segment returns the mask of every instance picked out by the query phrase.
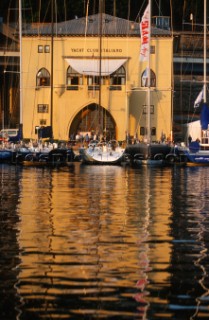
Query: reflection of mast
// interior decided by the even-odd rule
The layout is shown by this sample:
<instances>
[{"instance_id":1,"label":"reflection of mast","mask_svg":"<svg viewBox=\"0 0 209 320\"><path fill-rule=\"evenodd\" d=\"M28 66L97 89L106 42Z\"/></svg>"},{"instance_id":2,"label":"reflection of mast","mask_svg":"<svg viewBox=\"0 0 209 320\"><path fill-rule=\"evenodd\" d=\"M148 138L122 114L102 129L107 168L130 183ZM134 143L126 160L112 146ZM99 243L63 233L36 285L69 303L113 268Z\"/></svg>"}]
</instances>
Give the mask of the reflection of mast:
<instances>
[{"instance_id":1,"label":"reflection of mast","mask_svg":"<svg viewBox=\"0 0 209 320\"><path fill-rule=\"evenodd\" d=\"M148 291L146 289L147 284L149 283L148 276L148 271L150 268L150 261L148 255L149 249L149 243L148 243L150 220L151 220L150 216L151 200L151 188L150 184L151 180L151 173L147 166L146 168L145 166L144 176L145 186L146 192L144 201L145 207L145 214L143 222L143 228L141 234L141 247L143 244L144 248L140 253L139 260L141 264L141 271L139 275L139 278L136 284L136 288L137 287L139 291L138 292L135 296L135 300L143 304L143 306L141 310L142 319L147 319L147 312L149 307L149 303L147 300L146 296L148 295Z\"/></svg>"},{"instance_id":2,"label":"reflection of mast","mask_svg":"<svg viewBox=\"0 0 209 320\"><path fill-rule=\"evenodd\" d=\"M195 319L201 307L200 306L201 302L206 301L208 301L209 293L209 289L204 283L206 280L208 275L207 270L202 262L206 257L207 259L207 248L205 244L203 236L205 231L205 227L204 227L203 223L206 219L202 214L201 217L203 216L202 222L201 220L199 224L200 230L198 234L198 239L201 244L201 248L200 252L199 257L195 263L195 265L201 269L202 273L202 278L198 281L204 292L201 296L197 297L196 300L197 304L195 312L190 318L190 320Z\"/></svg>"},{"instance_id":3,"label":"reflection of mast","mask_svg":"<svg viewBox=\"0 0 209 320\"><path fill-rule=\"evenodd\" d=\"M102 115L101 100L101 85L102 67L102 25L103 7L103 0L100 0L99 3L100 20L99 31L99 106L98 110L99 114L98 115L99 119L98 120L99 128L101 131L102 134L103 130L103 119Z\"/></svg>"}]
</instances>

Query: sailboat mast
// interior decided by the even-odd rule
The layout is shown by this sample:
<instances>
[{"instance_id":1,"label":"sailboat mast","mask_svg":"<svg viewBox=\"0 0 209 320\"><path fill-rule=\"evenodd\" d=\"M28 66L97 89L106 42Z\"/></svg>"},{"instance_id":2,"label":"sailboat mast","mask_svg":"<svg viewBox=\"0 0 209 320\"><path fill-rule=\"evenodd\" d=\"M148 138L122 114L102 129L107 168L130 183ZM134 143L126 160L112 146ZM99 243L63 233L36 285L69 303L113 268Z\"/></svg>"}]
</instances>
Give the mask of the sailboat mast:
<instances>
[{"instance_id":1,"label":"sailboat mast","mask_svg":"<svg viewBox=\"0 0 209 320\"><path fill-rule=\"evenodd\" d=\"M204 104L206 101L206 57L207 59L206 53L207 55L206 48L206 42L207 38L206 40L207 32L207 5L206 7L207 0L204 0L204 78L203 95Z\"/></svg>"},{"instance_id":2,"label":"sailboat mast","mask_svg":"<svg viewBox=\"0 0 209 320\"><path fill-rule=\"evenodd\" d=\"M54 66L53 68L54 60L54 0L51 0L51 87L50 85L51 93L51 112L50 123L52 135L53 138L53 72Z\"/></svg>"},{"instance_id":3,"label":"sailboat mast","mask_svg":"<svg viewBox=\"0 0 209 320\"><path fill-rule=\"evenodd\" d=\"M151 0L149 0L148 4L149 6L149 24L148 31L149 37L148 42L149 40L148 51L148 62L147 66L148 74L148 83L147 100L147 143L150 143L151 141L151 117L150 113L151 109L150 104L151 106L151 79L150 62L150 56L151 38Z\"/></svg>"},{"instance_id":4,"label":"sailboat mast","mask_svg":"<svg viewBox=\"0 0 209 320\"><path fill-rule=\"evenodd\" d=\"M20 54L20 68L19 66L20 78L19 82L20 90L20 101L19 99L20 107L20 123L21 125L23 121L22 104L22 5L21 1L23 0L19 0L19 36Z\"/></svg>"}]
</instances>

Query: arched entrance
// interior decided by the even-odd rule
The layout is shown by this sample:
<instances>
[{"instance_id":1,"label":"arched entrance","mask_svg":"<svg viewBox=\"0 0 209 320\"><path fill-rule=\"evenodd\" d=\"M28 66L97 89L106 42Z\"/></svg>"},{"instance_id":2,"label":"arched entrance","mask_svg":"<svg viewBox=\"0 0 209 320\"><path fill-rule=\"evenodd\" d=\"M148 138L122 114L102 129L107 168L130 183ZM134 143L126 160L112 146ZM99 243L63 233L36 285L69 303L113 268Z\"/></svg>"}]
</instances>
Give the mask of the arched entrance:
<instances>
[{"instance_id":1,"label":"arched entrance","mask_svg":"<svg viewBox=\"0 0 209 320\"><path fill-rule=\"evenodd\" d=\"M70 127L69 132L69 137L71 138L75 138L76 133L90 133L92 137L96 134L99 137L103 136L104 137L108 140L117 138L116 137L116 124L113 118L109 112L109 111L102 107L97 104L90 104L82 109L75 117Z\"/></svg>"}]
</instances>

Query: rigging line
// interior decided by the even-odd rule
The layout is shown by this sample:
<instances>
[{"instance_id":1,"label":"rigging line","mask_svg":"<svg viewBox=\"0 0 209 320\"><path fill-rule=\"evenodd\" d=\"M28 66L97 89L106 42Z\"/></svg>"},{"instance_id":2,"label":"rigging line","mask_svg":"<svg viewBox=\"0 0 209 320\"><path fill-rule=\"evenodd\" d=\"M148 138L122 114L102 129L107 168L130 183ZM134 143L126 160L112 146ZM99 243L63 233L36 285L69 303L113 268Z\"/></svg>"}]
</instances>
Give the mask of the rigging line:
<instances>
[{"instance_id":1,"label":"rigging line","mask_svg":"<svg viewBox=\"0 0 209 320\"><path fill-rule=\"evenodd\" d=\"M67 29L67 23L66 25L67 17L67 11L66 0L64 0L64 16L65 26ZM67 31L67 30L66 29L66 31Z\"/></svg>"},{"instance_id":2,"label":"rigging line","mask_svg":"<svg viewBox=\"0 0 209 320\"><path fill-rule=\"evenodd\" d=\"M172 60L171 69L172 67L171 76L171 86L172 90L171 95L171 133L170 131L171 138L171 142L173 142L173 131L174 113L174 81L174 71L173 54L172 56ZM170 15L171 19L170 24L171 29L172 45L173 43L174 38L173 27L173 13L172 0L170 0Z\"/></svg>"},{"instance_id":3,"label":"rigging line","mask_svg":"<svg viewBox=\"0 0 209 320\"><path fill-rule=\"evenodd\" d=\"M9 43L9 37L6 37L6 47L8 51L8 47L13 50L17 51L16 46L17 48L16 44L16 42L13 37L13 41L14 40L10 46ZM9 27L10 29L10 14L11 10L16 10L18 9L14 9L10 8L11 2L10 3L9 8L7 14L7 18L6 22L7 28ZM18 22L18 18L16 18L15 26L11 27L14 29L14 34L18 32L19 25ZM4 59L4 67L7 67L9 63L10 57L5 56ZM12 57L13 63L15 58L14 57L13 58ZM18 40L17 41L18 43Z\"/></svg>"},{"instance_id":4,"label":"rigging line","mask_svg":"<svg viewBox=\"0 0 209 320\"><path fill-rule=\"evenodd\" d=\"M39 22L38 27L40 24L41 16L40 12L41 4L41 0L39 0L39 6L38 10L39 8L38 13L38 24Z\"/></svg>"},{"instance_id":5,"label":"rigging line","mask_svg":"<svg viewBox=\"0 0 209 320\"><path fill-rule=\"evenodd\" d=\"M45 10L45 14L41 22L42 24L46 22L44 21L48 20L46 19L48 11L49 12L51 5L51 1L48 1L48 4ZM42 4L41 5L42 7ZM40 9L41 11L41 8Z\"/></svg>"},{"instance_id":6,"label":"rigging line","mask_svg":"<svg viewBox=\"0 0 209 320\"><path fill-rule=\"evenodd\" d=\"M88 0L86 8L86 12L85 23L85 40L86 38L88 25L88 21L89 7L89 0Z\"/></svg>"},{"instance_id":7,"label":"rigging line","mask_svg":"<svg viewBox=\"0 0 209 320\"><path fill-rule=\"evenodd\" d=\"M136 17L135 22L139 20L141 13L143 7L146 0L144 0L138 13Z\"/></svg>"},{"instance_id":8,"label":"rigging line","mask_svg":"<svg viewBox=\"0 0 209 320\"><path fill-rule=\"evenodd\" d=\"M163 120L164 126L162 127L164 127L167 132L168 130L167 131L168 127L169 126L170 126L170 122L169 120L169 124L167 118L165 116L163 111L163 107L161 103L160 92L161 91L157 91L156 94L156 95L158 102L159 107L158 114L159 116L159 111L161 111L161 116ZM171 125L172 127L172 122ZM168 122L168 126L167 125ZM166 138L168 138L167 136Z\"/></svg>"},{"instance_id":9,"label":"rigging line","mask_svg":"<svg viewBox=\"0 0 209 320\"><path fill-rule=\"evenodd\" d=\"M125 97L125 111L126 109L125 116L125 131L128 133L130 133L129 122L129 102L130 102L128 94L126 94ZM125 68L125 83L126 89L125 89L127 92L127 88L128 70L128 63L127 61ZM131 13L130 6L130 0L128 2L128 13L127 20L130 21L130 11ZM126 39L127 38L130 36L129 26L129 22L127 25L126 35ZM129 51L129 41L127 40L126 43L126 53L130 52Z\"/></svg>"},{"instance_id":10,"label":"rigging line","mask_svg":"<svg viewBox=\"0 0 209 320\"><path fill-rule=\"evenodd\" d=\"M146 105L146 94L144 98L144 103L142 103L142 107L139 117L136 127L135 131L135 135L137 133L138 129L138 128L142 127L140 125L141 120L143 116L143 105Z\"/></svg>"},{"instance_id":11,"label":"rigging line","mask_svg":"<svg viewBox=\"0 0 209 320\"><path fill-rule=\"evenodd\" d=\"M57 26L57 15L58 17L57 8L57 2L58 1L54 0L55 15L55 20L53 24L55 24L55 32L53 31L55 36L57 36L58 31ZM54 16L53 19L54 21Z\"/></svg>"}]
</instances>

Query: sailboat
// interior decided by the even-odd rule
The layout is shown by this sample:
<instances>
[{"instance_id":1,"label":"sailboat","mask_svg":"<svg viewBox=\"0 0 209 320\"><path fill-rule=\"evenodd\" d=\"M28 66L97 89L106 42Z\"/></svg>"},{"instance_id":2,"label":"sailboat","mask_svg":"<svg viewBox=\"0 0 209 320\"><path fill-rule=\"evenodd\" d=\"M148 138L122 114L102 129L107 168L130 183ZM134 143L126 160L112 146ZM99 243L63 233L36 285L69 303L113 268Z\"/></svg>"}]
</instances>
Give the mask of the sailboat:
<instances>
[{"instance_id":1,"label":"sailboat","mask_svg":"<svg viewBox=\"0 0 209 320\"><path fill-rule=\"evenodd\" d=\"M162 166L168 163L175 163L176 155L173 147L165 143L153 143L151 136L151 85L151 61L150 57L151 51L151 9L152 5L151 0L149 0L141 21L140 26L141 40L141 44L140 61L147 61L147 67L146 69L147 73L146 100L146 139L142 142L132 145L127 146L126 151L129 154L133 155L134 159L133 161L134 165L141 167L142 165L155 166Z\"/></svg>"},{"instance_id":2,"label":"sailboat","mask_svg":"<svg viewBox=\"0 0 209 320\"><path fill-rule=\"evenodd\" d=\"M87 148L81 148L80 150L80 154L82 159L82 163L89 164L116 165L120 165L127 162L127 164L129 159L127 154L125 153L125 149L120 146L116 140L112 140L108 142L103 141L98 143L95 145L91 143L89 145Z\"/></svg>"},{"instance_id":3,"label":"sailboat","mask_svg":"<svg viewBox=\"0 0 209 320\"><path fill-rule=\"evenodd\" d=\"M81 147L79 151L82 163L85 164L91 164L112 165L120 165L130 161L129 160L128 156L125 152L125 148L119 144L119 142L115 140L106 141L106 138L103 138L102 140L96 143L89 143L87 147ZM103 0L100 0L99 5L100 14L99 39L99 75L98 73L99 79L99 93L98 112L100 112L101 105L102 89L101 82L102 84L102 74L104 74L105 70L103 70L104 66L102 63L102 46L103 14ZM103 134L103 119L101 119L102 124L100 124L100 129Z\"/></svg>"},{"instance_id":4,"label":"sailboat","mask_svg":"<svg viewBox=\"0 0 209 320\"><path fill-rule=\"evenodd\" d=\"M190 141L189 146L184 148L179 148L179 152L185 154L187 161L187 165L192 165L196 166L200 165L204 166L205 165L209 165L209 108L207 103L206 94L207 87L206 72L206 62L207 54L206 50L207 46L206 47L207 35L207 5L206 7L207 0L204 0L204 49L203 68L204 72L203 83L203 88L199 94L195 102L194 107L198 105L203 101L201 108L200 118L199 123L199 138L195 141Z\"/></svg>"}]
</instances>

